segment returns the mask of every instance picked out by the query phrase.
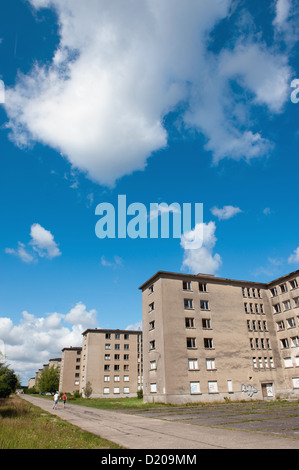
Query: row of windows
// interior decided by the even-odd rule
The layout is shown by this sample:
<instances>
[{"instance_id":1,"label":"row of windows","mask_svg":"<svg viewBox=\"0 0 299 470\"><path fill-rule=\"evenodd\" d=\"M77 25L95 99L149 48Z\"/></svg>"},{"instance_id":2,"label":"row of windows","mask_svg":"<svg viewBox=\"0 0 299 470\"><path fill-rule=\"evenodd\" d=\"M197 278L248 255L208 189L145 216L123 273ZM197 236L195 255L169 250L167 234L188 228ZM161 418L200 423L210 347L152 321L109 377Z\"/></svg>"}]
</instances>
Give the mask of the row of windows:
<instances>
[{"instance_id":1,"label":"row of windows","mask_svg":"<svg viewBox=\"0 0 299 470\"><path fill-rule=\"evenodd\" d=\"M104 387L103 392L103 394L108 394L112 393L111 391L110 393L110 388L108 387ZM114 387L113 390L114 395L115 394L119 394L121 393L120 391L120 387ZM130 391L129 387L124 387L123 389L123 393L125 394L129 394L130 392Z\"/></svg>"},{"instance_id":2,"label":"row of windows","mask_svg":"<svg viewBox=\"0 0 299 470\"><path fill-rule=\"evenodd\" d=\"M113 334L115 336L113 337L117 340L119 340L121 338L121 334L119 333L112 334L110 333L106 333L105 335L105 339L108 340L112 339ZM129 340L130 336L130 334L129 333L125 333L123 334L124 340Z\"/></svg>"},{"instance_id":3,"label":"row of windows","mask_svg":"<svg viewBox=\"0 0 299 470\"><path fill-rule=\"evenodd\" d=\"M120 354L114 354L114 360L120 360ZM105 360L111 360L111 355L109 354L105 354ZM129 354L124 354L123 356L123 360L129 360Z\"/></svg>"},{"instance_id":4,"label":"row of windows","mask_svg":"<svg viewBox=\"0 0 299 470\"><path fill-rule=\"evenodd\" d=\"M280 294L284 294L284 293L288 292L288 283L289 285L290 290L292 290L298 287L298 283L296 279L293 279L287 283L283 283L276 287L271 288L270 290L272 297L274 297L278 295L280 293ZM278 286L280 291L280 292L278 291Z\"/></svg>"},{"instance_id":5,"label":"row of windows","mask_svg":"<svg viewBox=\"0 0 299 470\"><path fill-rule=\"evenodd\" d=\"M192 290L191 286L191 282L187 281L184 281L182 282L183 290L187 291L191 291ZM199 292L207 292L207 284L205 283L198 283L198 286Z\"/></svg>"},{"instance_id":6,"label":"row of windows","mask_svg":"<svg viewBox=\"0 0 299 470\"><path fill-rule=\"evenodd\" d=\"M286 349L290 347L298 347L299 345L299 336L293 336L295 337L288 338L284 338L280 339L280 344L282 349Z\"/></svg>"},{"instance_id":7,"label":"row of windows","mask_svg":"<svg viewBox=\"0 0 299 470\"><path fill-rule=\"evenodd\" d=\"M271 349L270 339L268 338L250 338L250 345L251 349L267 349L271 350L272 348Z\"/></svg>"},{"instance_id":8,"label":"row of windows","mask_svg":"<svg viewBox=\"0 0 299 470\"><path fill-rule=\"evenodd\" d=\"M111 369L111 368L110 364L105 364L104 367L104 371L110 371ZM120 369L120 365L116 364L114 364L113 369L115 371L119 371ZM129 369L129 365L124 365L123 368L124 371L128 371Z\"/></svg>"},{"instance_id":9,"label":"row of windows","mask_svg":"<svg viewBox=\"0 0 299 470\"><path fill-rule=\"evenodd\" d=\"M253 288L248 288L242 287L242 291L243 297L245 297L262 298L261 289Z\"/></svg>"},{"instance_id":10,"label":"row of windows","mask_svg":"<svg viewBox=\"0 0 299 470\"><path fill-rule=\"evenodd\" d=\"M201 386L199 381L191 381L190 384L190 394L201 394ZM219 393L218 389L218 385L217 381L208 381L208 393ZM232 380L227 380L227 390L222 392L234 393L233 384ZM299 389L299 377L293 377L292 380L293 389ZM150 393L157 393L157 383L150 383ZM244 385L242 385L241 391L246 391L247 387ZM268 391L268 396L273 396L271 390L270 395ZM255 362L256 366L254 364L254 367L258 368L257 362ZM254 389L254 394L258 391ZM268 384L271 385L271 389L273 384ZM263 358L258 358L259 360Z\"/></svg>"},{"instance_id":11,"label":"row of windows","mask_svg":"<svg viewBox=\"0 0 299 470\"><path fill-rule=\"evenodd\" d=\"M192 371L194 370L199 371L198 358L189 358L188 361L188 370ZM206 370L216 370L215 359L216 358L207 358L206 361ZM150 360L150 370L156 370L157 368L157 362L156 360L152 360L151 362Z\"/></svg>"},{"instance_id":12,"label":"row of windows","mask_svg":"<svg viewBox=\"0 0 299 470\"><path fill-rule=\"evenodd\" d=\"M287 300L282 302L283 308L284 311L292 309L292 301L294 308L299 307L299 297L295 297L297 298L289 299ZM280 302L273 305L273 312L275 313L279 313L282 311Z\"/></svg>"},{"instance_id":13,"label":"row of windows","mask_svg":"<svg viewBox=\"0 0 299 470\"><path fill-rule=\"evenodd\" d=\"M272 297L274 297L280 294L283 294L291 290L298 288L298 283L296 279L294 279L288 282L283 283L276 287L271 288L270 290ZM245 297L262 298L261 289L257 288L248 288L242 287L242 291L243 297Z\"/></svg>"},{"instance_id":14,"label":"row of windows","mask_svg":"<svg viewBox=\"0 0 299 470\"><path fill-rule=\"evenodd\" d=\"M195 319L193 318L185 318L185 327L191 329L195 328ZM203 330L204 329L211 329L211 319L206 318L202 318L201 321Z\"/></svg>"},{"instance_id":15,"label":"row of windows","mask_svg":"<svg viewBox=\"0 0 299 470\"><path fill-rule=\"evenodd\" d=\"M251 349L272 349L271 346L269 338L250 338L250 345ZM286 349L290 347L298 347L299 345L299 336L293 336L295 337L288 338L284 338L280 339L280 345L282 349Z\"/></svg>"},{"instance_id":16,"label":"row of windows","mask_svg":"<svg viewBox=\"0 0 299 470\"><path fill-rule=\"evenodd\" d=\"M185 298L184 301L184 309L194 309L194 306L193 299L189 299ZM209 301L207 300L200 300L200 309L203 310L209 310ZM149 305L149 312L152 312L155 308L155 302L151 302Z\"/></svg>"},{"instance_id":17,"label":"row of windows","mask_svg":"<svg viewBox=\"0 0 299 470\"><path fill-rule=\"evenodd\" d=\"M244 304L244 309L246 313L251 313L264 314L264 308L263 304L254 303L256 304L250 303L248 304L246 301Z\"/></svg>"},{"instance_id":18,"label":"row of windows","mask_svg":"<svg viewBox=\"0 0 299 470\"><path fill-rule=\"evenodd\" d=\"M274 365L273 357L270 357L269 359L266 357L257 357L259 358L253 357L252 359L253 363L253 367L256 369L257 368L261 369L266 368L272 368L276 367Z\"/></svg>"},{"instance_id":19,"label":"row of windows","mask_svg":"<svg viewBox=\"0 0 299 470\"><path fill-rule=\"evenodd\" d=\"M121 348L121 347L119 343L115 343L114 345L114 349L116 350L120 350ZM105 343L105 348L106 350L110 350L112 345L109 343ZM124 344L123 346L124 350L129 350L129 344Z\"/></svg>"},{"instance_id":20,"label":"row of windows","mask_svg":"<svg viewBox=\"0 0 299 470\"><path fill-rule=\"evenodd\" d=\"M182 286L183 290L190 291L192 290L191 285L191 281L182 281ZM199 282L198 284L198 288L200 292L207 292L207 284L205 283ZM154 284L150 286L149 287L149 294L152 294L154 291Z\"/></svg>"},{"instance_id":21,"label":"row of windows","mask_svg":"<svg viewBox=\"0 0 299 470\"><path fill-rule=\"evenodd\" d=\"M193 337L189 337L187 338L186 339L186 345L187 349L196 349L198 348L197 343L197 338ZM203 338L203 345L205 349L214 349L214 343L213 338ZM155 340L153 340L149 342L149 349L150 351L155 350L156 346L156 344Z\"/></svg>"},{"instance_id":22,"label":"row of windows","mask_svg":"<svg viewBox=\"0 0 299 470\"><path fill-rule=\"evenodd\" d=\"M187 338L186 339L186 343L187 349L197 349L197 338L193 337L189 337ZM203 338L203 344L205 349L214 349L214 343L213 338Z\"/></svg>"},{"instance_id":23,"label":"row of windows","mask_svg":"<svg viewBox=\"0 0 299 470\"><path fill-rule=\"evenodd\" d=\"M256 320L247 320L247 326L249 331L268 331L267 324L267 322L266 321Z\"/></svg>"},{"instance_id":24,"label":"row of windows","mask_svg":"<svg viewBox=\"0 0 299 470\"><path fill-rule=\"evenodd\" d=\"M105 375L104 377L104 381L106 382L110 382L110 375ZM118 375L114 375L114 382L119 382L120 380L120 376ZM127 381L128 382L130 380L128 375L124 375L123 377L123 381Z\"/></svg>"},{"instance_id":25,"label":"row of windows","mask_svg":"<svg viewBox=\"0 0 299 470\"><path fill-rule=\"evenodd\" d=\"M184 309L194 309L193 299L184 299ZM207 300L200 300L200 309L203 310L209 310L209 301Z\"/></svg>"},{"instance_id":26,"label":"row of windows","mask_svg":"<svg viewBox=\"0 0 299 470\"><path fill-rule=\"evenodd\" d=\"M191 329L196 328L195 325L195 318L191 317L187 317L189 318L185 318L185 327ZM206 318L202 318L202 328L205 329L211 329L211 319ZM155 329L155 320L149 322L149 329L150 331Z\"/></svg>"},{"instance_id":27,"label":"row of windows","mask_svg":"<svg viewBox=\"0 0 299 470\"><path fill-rule=\"evenodd\" d=\"M284 320L277 321L276 323L277 331L281 331L285 329L285 324L288 329L291 328L293 328L297 326L296 324L295 317L289 317L291 318L287 318L284 322ZM297 318L298 326L299 324L299 315Z\"/></svg>"},{"instance_id":28,"label":"row of windows","mask_svg":"<svg viewBox=\"0 0 299 470\"><path fill-rule=\"evenodd\" d=\"M190 394L199 394L201 393L200 382L198 381L193 381L191 382L190 383ZM217 381L208 381L208 393L219 393L218 389L218 385ZM157 384L155 383L150 383L150 392L153 393L157 393ZM232 382L231 380L227 380L227 392L231 393L233 390L232 386Z\"/></svg>"}]
</instances>

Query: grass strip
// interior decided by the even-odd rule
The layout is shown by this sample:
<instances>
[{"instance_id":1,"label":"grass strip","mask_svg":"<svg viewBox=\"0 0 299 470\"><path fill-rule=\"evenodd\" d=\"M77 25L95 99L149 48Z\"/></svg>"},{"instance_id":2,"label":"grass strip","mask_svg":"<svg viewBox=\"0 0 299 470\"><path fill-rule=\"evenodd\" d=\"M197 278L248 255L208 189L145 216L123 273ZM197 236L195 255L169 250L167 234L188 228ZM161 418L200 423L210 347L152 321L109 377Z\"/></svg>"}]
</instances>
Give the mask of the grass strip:
<instances>
[{"instance_id":1,"label":"grass strip","mask_svg":"<svg viewBox=\"0 0 299 470\"><path fill-rule=\"evenodd\" d=\"M123 449L120 446L68 423L54 415L52 415L37 407L15 396L4 399L0 399L0 449Z\"/></svg>"}]
</instances>

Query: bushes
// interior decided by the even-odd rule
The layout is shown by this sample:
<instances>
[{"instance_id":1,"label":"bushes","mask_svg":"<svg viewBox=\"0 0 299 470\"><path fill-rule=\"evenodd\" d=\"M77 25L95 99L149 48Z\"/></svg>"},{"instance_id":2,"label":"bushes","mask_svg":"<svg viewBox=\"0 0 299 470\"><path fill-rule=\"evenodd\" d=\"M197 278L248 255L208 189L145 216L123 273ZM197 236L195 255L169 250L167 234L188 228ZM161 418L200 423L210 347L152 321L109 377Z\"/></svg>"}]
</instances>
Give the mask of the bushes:
<instances>
[{"instance_id":1,"label":"bushes","mask_svg":"<svg viewBox=\"0 0 299 470\"><path fill-rule=\"evenodd\" d=\"M0 362L0 398L7 398L10 394L14 393L19 385L19 380L15 373L7 366L2 362Z\"/></svg>"}]
</instances>

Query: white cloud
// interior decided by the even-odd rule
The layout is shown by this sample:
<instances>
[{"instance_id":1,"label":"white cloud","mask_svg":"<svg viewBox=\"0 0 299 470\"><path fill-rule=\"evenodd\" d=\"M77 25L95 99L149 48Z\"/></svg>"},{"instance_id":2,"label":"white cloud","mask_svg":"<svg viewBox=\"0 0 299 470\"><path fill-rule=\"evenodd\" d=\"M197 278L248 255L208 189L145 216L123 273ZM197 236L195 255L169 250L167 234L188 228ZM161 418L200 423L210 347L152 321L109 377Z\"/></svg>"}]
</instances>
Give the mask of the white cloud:
<instances>
[{"instance_id":1,"label":"white cloud","mask_svg":"<svg viewBox=\"0 0 299 470\"><path fill-rule=\"evenodd\" d=\"M181 270L187 269L191 273L196 274L200 273L209 274L214 274L220 267L222 263L221 255L212 253L217 240L215 234L216 226L214 222L210 221L209 223L197 224L194 230L182 236L181 241L181 245L184 249L184 256ZM203 232L203 238L201 246L196 249L186 249L186 236L192 238L197 231L199 233ZM198 227L200 225L203 227Z\"/></svg>"},{"instance_id":2,"label":"white cloud","mask_svg":"<svg viewBox=\"0 0 299 470\"><path fill-rule=\"evenodd\" d=\"M70 312L66 314L65 319L67 322L80 325L83 327L91 327L95 326L97 322L96 320L96 316L97 312L93 309L89 311L86 310L86 306L82 302L78 302L70 311Z\"/></svg>"},{"instance_id":3,"label":"white cloud","mask_svg":"<svg viewBox=\"0 0 299 470\"><path fill-rule=\"evenodd\" d=\"M23 262L27 263L31 263L35 260L33 255L32 255L26 251L25 245L23 243L19 242L18 243L18 247L17 249L7 248L5 249L5 253L14 255L20 258Z\"/></svg>"},{"instance_id":4,"label":"white cloud","mask_svg":"<svg viewBox=\"0 0 299 470\"><path fill-rule=\"evenodd\" d=\"M171 204L169 205L165 203L160 203L154 208L156 209L152 209L149 214L149 219L150 221L154 219L163 214L168 213L181 213L181 211L175 204Z\"/></svg>"},{"instance_id":5,"label":"white cloud","mask_svg":"<svg viewBox=\"0 0 299 470\"><path fill-rule=\"evenodd\" d=\"M140 322L137 322L133 324L128 325L125 329L127 330L142 331L142 321L138 321Z\"/></svg>"},{"instance_id":6,"label":"white cloud","mask_svg":"<svg viewBox=\"0 0 299 470\"><path fill-rule=\"evenodd\" d=\"M51 259L61 255L61 253L57 245L51 232L45 229L40 225L40 224L36 223L31 226L31 230L30 234L32 239L30 243L33 247L33 249L37 252L40 257L46 257Z\"/></svg>"},{"instance_id":7,"label":"white cloud","mask_svg":"<svg viewBox=\"0 0 299 470\"><path fill-rule=\"evenodd\" d=\"M279 38L283 39L287 45L293 47L298 40L298 33L299 29L298 24L298 19L299 9L298 2L290 0L277 0L275 6L275 16L273 22L274 29Z\"/></svg>"},{"instance_id":8,"label":"white cloud","mask_svg":"<svg viewBox=\"0 0 299 470\"><path fill-rule=\"evenodd\" d=\"M275 7L275 17L273 21L273 24L279 29L283 29L285 26L289 16L290 12L291 5L291 1L289 0L277 0Z\"/></svg>"},{"instance_id":9,"label":"white cloud","mask_svg":"<svg viewBox=\"0 0 299 470\"><path fill-rule=\"evenodd\" d=\"M35 141L51 146L67 158L73 166L87 174L89 178L102 184L111 186L122 176L145 168L147 159L152 153L166 147L168 137L162 121L166 114L184 101L187 111L182 117L185 126L195 128L207 138L206 149L213 153L214 163L222 158L249 159L268 154L272 145L260 132L250 128L250 120L246 119L250 106L266 106L273 112L280 112L286 99L286 87L290 72L283 56L253 41L241 42L232 50L224 50L217 55L207 49L209 35L217 23L228 16L233 0L192 1L187 6L179 0L128 0L124 9L122 0L89 0L85 2L78 0L30 0L34 8L53 7L57 12L59 25L60 43L49 65L36 64L28 75L20 75L14 88L7 90L5 107L8 114L11 137L18 145L23 146ZM230 86L232 78L253 95L248 103L242 103Z\"/></svg>"},{"instance_id":10,"label":"white cloud","mask_svg":"<svg viewBox=\"0 0 299 470\"><path fill-rule=\"evenodd\" d=\"M55 312L38 317L26 311L22 311L22 318L18 324L14 324L10 318L0 317L0 337L2 340L7 361L20 376L24 384L40 368L52 358L61 357L61 352L62 348L72 346L81 346L82 342L82 333L86 328L95 326L96 322L96 310L92 309L88 312L86 307L82 302L78 302L67 314L63 314ZM65 322L70 324L70 327L66 327Z\"/></svg>"},{"instance_id":11,"label":"white cloud","mask_svg":"<svg viewBox=\"0 0 299 470\"><path fill-rule=\"evenodd\" d=\"M278 113L282 111L283 106L289 98L289 80L291 76L290 68L287 63L287 57L273 52L264 45L248 41L239 41L233 50L226 50L221 53L221 57L219 63L219 67L221 75L233 78L244 88L249 90L254 94L253 102L262 105L266 105L270 111Z\"/></svg>"},{"instance_id":12,"label":"white cloud","mask_svg":"<svg viewBox=\"0 0 299 470\"><path fill-rule=\"evenodd\" d=\"M57 245L51 232L45 229L39 224L35 223L36 224L32 224L30 233L31 237L31 241L29 243L27 248L25 244L18 242L18 249L6 248L5 253L14 255L20 258L23 262L28 263L36 262L37 260L36 253L40 257L45 257L51 259L61 255L61 253ZM29 251L31 246L32 246L31 252Z\"/></svg>"},{"instance_id":13,"label":"white cloud","mask_svg":"<svg viewBox=\"0 0 299 470\"><path fill-rule=\"evenodd\" d=\"M113 257L113 261L107 261L104 255L101 257L101 265L106 267L110 267L114 268L119 267L123 265L123 259L120 257L116 255Z\"/></svg>"},{"instance_id":14,"label":"white cloud","mask_svg":"<svg viewBox=\"0 0 299 470\"><path fill-rule=\"evenodd\" d=\"M293 254L290 255L288 259L288 263L291 264L298 264L299 262L299 247L298 247L294 250Z\"/></svg>"},{"instance_id":15,"label":"white cloud","mask_svg":"<svg viewBox=\"0 0 299 470\"><path fill-rule=\"evenodd\" d=\"M212 214L217 217L218 217L219 220L224 220L232 218L234 216L242 211L239 207L229 206L231 205L227 205L222 208L214 207L211 210Z\"/></svg>"}]
</instances>

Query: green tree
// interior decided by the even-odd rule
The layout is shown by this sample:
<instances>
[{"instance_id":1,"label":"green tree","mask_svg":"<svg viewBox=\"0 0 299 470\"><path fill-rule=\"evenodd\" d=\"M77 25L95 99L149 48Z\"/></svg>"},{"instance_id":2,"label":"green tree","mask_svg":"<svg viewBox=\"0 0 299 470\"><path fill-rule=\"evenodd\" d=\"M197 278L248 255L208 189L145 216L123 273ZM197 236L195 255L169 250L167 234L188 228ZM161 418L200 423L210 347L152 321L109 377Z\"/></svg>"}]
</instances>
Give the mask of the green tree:
<instances>
[{"instance_id":1,"label":"green tree","mask_svg":"<svg viewBox=\"0 0 299 470\"><path fill-rule=\"evenodd\" d=\"M55 367L51 366L53 367L48 367L42 370L40 377L37 383L38 390L42 393L46 393L48 392L53 393L58 390L59 384L59 369Z\"/></svg>"},{"instance_id":2,"label":"green tree","mask_svg":"<svg viewBox=\"0 0 299 470\"><path fill-rule=\"evenodd\" d=\"M10 369L0 357L0 398L5 398L9 396L10 394L15 392L18 386L20 386L19 379L13 370Z\"/></svg>"},{"instance_id":3,"label":"green tree","mask_svg":"<svg viewBox=\"0 0 299 470\"><path fill-rule=\"evenodd\" d=\"M91 398L89 397L93 394L92 393L93 390L90 382L89 380L86 384L86 385L83 389L83 393L85 398Z\"/></svg>"}]
</instances>

